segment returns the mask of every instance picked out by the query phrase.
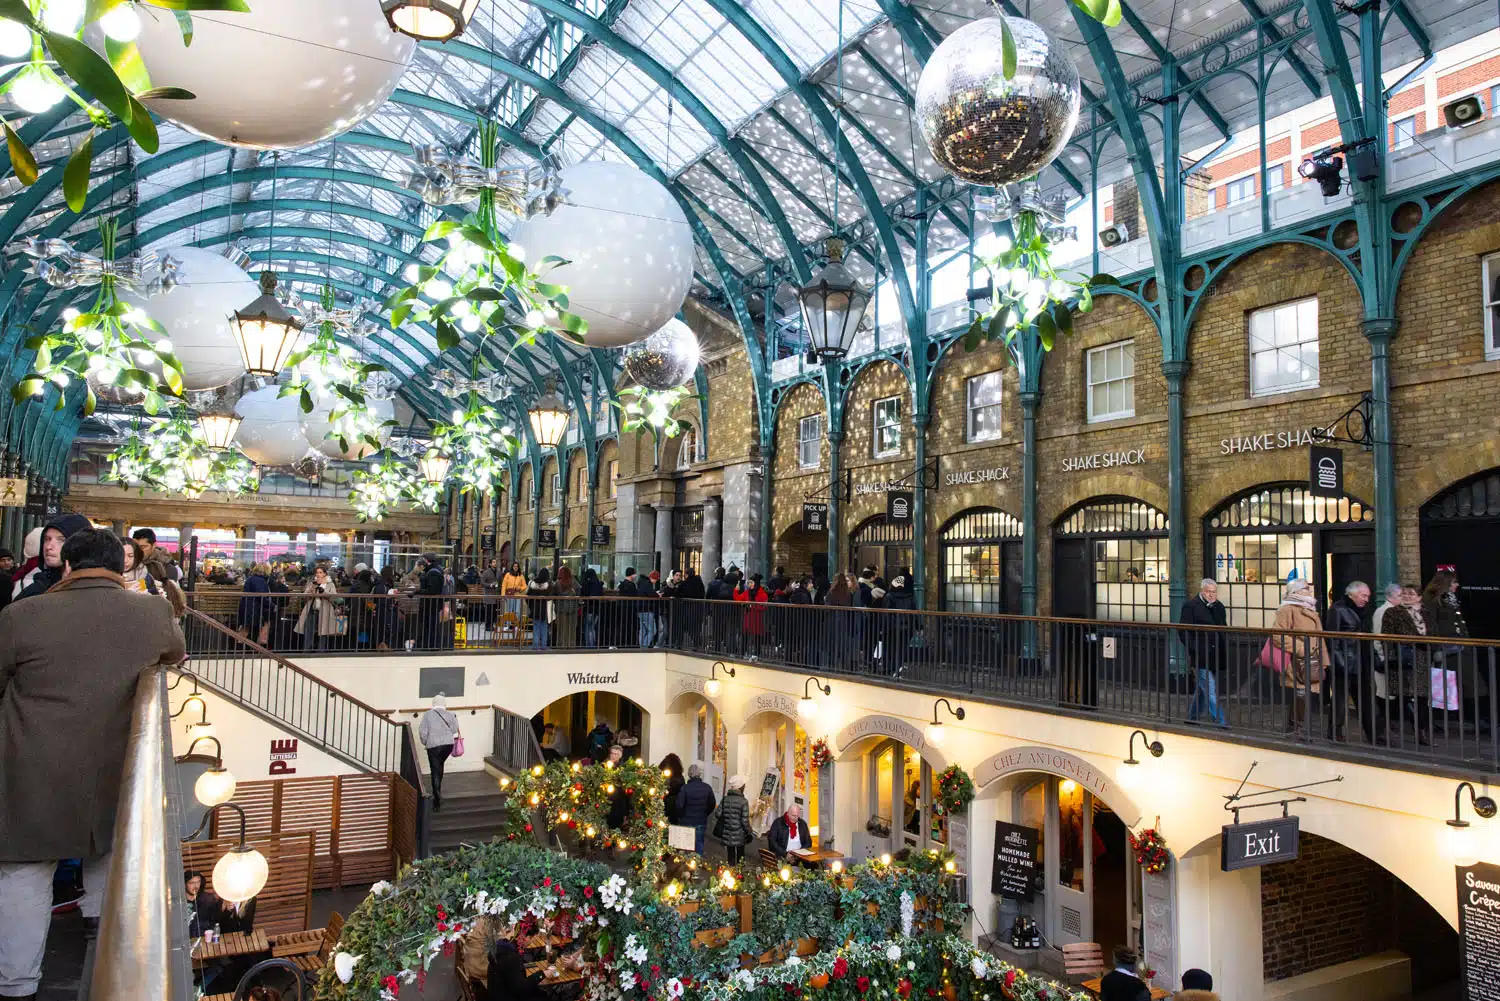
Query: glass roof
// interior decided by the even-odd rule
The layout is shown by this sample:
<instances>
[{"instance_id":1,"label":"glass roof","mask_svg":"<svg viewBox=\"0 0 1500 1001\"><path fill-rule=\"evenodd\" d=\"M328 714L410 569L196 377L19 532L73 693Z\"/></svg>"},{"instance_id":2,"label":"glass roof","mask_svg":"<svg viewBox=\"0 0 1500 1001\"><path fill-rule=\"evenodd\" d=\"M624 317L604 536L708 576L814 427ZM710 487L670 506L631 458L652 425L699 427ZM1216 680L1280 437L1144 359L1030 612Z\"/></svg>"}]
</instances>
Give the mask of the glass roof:
<instances>
[{"instance_id":1,"label":"glass roof","mask_svg":"<svg viewBox=\"0 0 1500 1001\"><path fill-rule=\"evenodd\" d=\"M472 145L476 115L494 116L517 144L504 158L521 164L547 154L566 164L595 158L638 162L659 168L714 247L700 245L694 294L721 300L726 281L758 290L771 266L779 284L792 283L833 228L852 236L851 269L871 282L892 266L871 215L891 224L906 268L913 264L914 194L924 186L938 205L928 238L933 261L970 241L968 191L945 181L915 127L910 108L925 51L963 25L995 13L990 0L934 0L903 5L894 0L751 0L483 0L460 45L421 45L392 99L349 135L279 156L215 146L164 124L161 151L149 157L120 143L98 154L94 167L102 206L139 206L139 216L126 229L152 249L236 243L287 272L306 296L328 277L344 300L384 298L422 251L417 236L438 214L401 189L412 144ZM1161 138L1150 98L1160 93L1165 56L1195 80L1245 58L1280 36L1289 40L1265 87L1268 118L1308 103L1327 82L1299 0L1259 7L1247 0L1128 0L1131 17L1108 34L1151 141ZM1018 6L999 0L1008 13L1025 13L1047 29L1080 68L1086 107L1072 146L1039 180L1081 205L1093 177L1101 187L1128 174L1129 165L1103 96L1105 87L1066 0L1041 0ZM1384 66L1393 67L1477 34L1493 21L1493 8L1476 0L1408 1L1402 9L1418 28L1393 15L1385 33ZM1182 110L1181 150L1207 149L1259 123L1259 94L1248 76L1216 74ZM373 347L406 375L439 365L431 333L411 324ZM95 223L67 217L58 190L43 197L15 232L86 234ZM63 161L83 134L75 125L34 147L43 167ZM834 146L823 110L837 117L857 162L834 169ZM507 71L515 65L561 92L546 98ZM557 366L550 349L524 352L538 373ZM856 173L866 176L880 204L866 204L856 191ZM12 178L0 183L0 201L25 197ZM516 356L507 363L519 378L532 373ZM271 242L273 189L277 237Z\"/></svg>"}]
</instances>

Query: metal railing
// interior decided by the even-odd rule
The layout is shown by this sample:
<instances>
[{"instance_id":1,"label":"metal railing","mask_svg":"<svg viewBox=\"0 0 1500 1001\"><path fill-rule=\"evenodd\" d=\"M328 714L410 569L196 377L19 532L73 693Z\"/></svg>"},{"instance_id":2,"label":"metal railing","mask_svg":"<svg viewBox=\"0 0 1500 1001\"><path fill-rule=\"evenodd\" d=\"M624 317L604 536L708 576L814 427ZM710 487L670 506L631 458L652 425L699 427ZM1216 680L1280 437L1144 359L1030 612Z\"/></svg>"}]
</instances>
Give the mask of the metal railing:
<instances>
[{"instance_id":1,"label":"metal railing","mask_svg":"<svg viewBox=\"0 0 1500 1001\"><path fill-rule=\"evenodd\" d=\"M194 996L187 929L180 844L180 798L171 745L165 668L143 670L138 681L126 751L107 884L105 888L88 996L96 1001L136 1001L141 998L186 1001Z\"/></svg>"},{"instance_id":2,"label":"metal railing","mask_svg":"<svg viewBox=\"0 0 1500 1001\"><path fill-rule=\"evenodd\" d=\"M190 608L183 627L189 639L189 670L203 682L248 709L273 718L283 727L348 763L368 772L401 772L408 726L339 690L209 616Z\"/></svg>"},{"instance_id":3,"label":"metal railing","mask_svg":"<svg viewBox=\"0 0 1500 1001\"><path fill-rule=\"evenodd\" d=\"M503 771L512 774L543 763L543 755L530 720L495 705L492 709L494 716L492 746L493 763Z\"/></svg>"},{"instance_id":4,"label":"metal railing","mask_svg":"<svg viewBox=\"0 0 1500 1001\"><path fill-rule=\"evenodd\" d=\"M349 627L321 639L292 631L280 639L339 654L404 650L533 651L660 648L985 698L1030 707L1143 724L1215 726L1223 734L1281 743L1346 748L1363 745L1369 754L1406 761L1444 762L1466 770L1499 771L1500 643L1473 639L1215 627L1048 617L888 610L810 605L640 598L512 598L467 594L440 597L341 595ZM397 642L376 642L359 624L388 624ZM285 609L273 630L295 626L301 612ZM233 625L240 608L225 604L217 615Z\"/></svg>"}]
</instances>

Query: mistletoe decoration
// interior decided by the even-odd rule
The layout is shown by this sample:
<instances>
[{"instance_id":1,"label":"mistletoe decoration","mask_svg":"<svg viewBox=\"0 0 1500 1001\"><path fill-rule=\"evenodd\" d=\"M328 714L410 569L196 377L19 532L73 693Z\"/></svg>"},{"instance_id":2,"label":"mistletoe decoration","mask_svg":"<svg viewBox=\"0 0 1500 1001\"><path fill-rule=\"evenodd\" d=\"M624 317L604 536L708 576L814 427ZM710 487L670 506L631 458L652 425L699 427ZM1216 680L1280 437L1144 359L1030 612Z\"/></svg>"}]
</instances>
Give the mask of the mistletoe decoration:
<instances>
[{"instance_id":1,"label":"mistletoe decoration","mask_svg":"<svg viewBox=\"0 0 1500 1001\"><path fill-rule=\"evenodd\" d=\"M385 451L366 468L354 470L351 475L353 487L348 497L360 521L382 521L396 504L405 501L417 510L437 511L440 503L440 485L429 483L419 475L415 469L403 462L390 451Z\"/></svg>"},{"instance_id":2,"label":"mistletoe decoration","mask_svg":"<svg viewBox=\"0 0 1500 1001\"><path fill-rule=\"evenodd\" d=\"M627 434L647 429L657 442L662 437L675 438L685 431L686 425L673 417L672 413L680 403L699 398L683 385L666 390L650 390L636 384L618 390L619 401L610 401L622 414L621 428Z\"/></svg>"},{"instance_id":3,"label":"mistletoe decoration","mask_svg":"<svg viewBox=\"0 0 1500 1001\"><path fill-rule=\"evenodd\" d=\"M493 406L480 400L477 393L471 393L467 408L453 410L451 422L435 424L432 429L432 447L452 461L451 476L463 493L491 491L508 468L508 458L515 452L519 443L510 426L500 424L499 414Z\"/></svg>"},{"instance_id":4,"label":"mistletoe decoration","mask_svg":"<svg viewBox=\"0 0 1500 1001\"><path fill-rule=\"evenodd\" d=\"M191 12L198 11L248 12L247 0L87 0L82 23L64 24L44 0L0 0L0 18L20 26L30 33L29 53L8 67L0 94L9 93L21 107L38 110L68 99L86 112L91 129L75 146L64 169L62 186L67 204L74 213L83 212L87 198L95 132L117 120L126 127L134 143L150 155L160 148L158 131L143 100L191 100L195 95L178 87L153 87L135 44L110 37L110 22L105 22L105 53L103 57L82 40L84 26L112 16L131 18L137 5L173 11L183 25L185 42L191 40ZM12 169L23 185L36 183L40 172L31 148L9 121L1 119Z\"/></svg>"},{"instance_id":5,"label":"mistletoe decoration","mask_svg":"<svg viewBox=\"0 0 1500 1001\"><path fill-rule=\"evenodd\" d=\"M143 394L146 413L154 415L161 410L164 396L181 397L184 390L181 367L164 329L143 311L120 300L117 292L120 281L132 282L151 267L159 267L169 281L175 278L176 262L172 259L144 258L115 262L117 220L104 218L99 224L102 254L98 260L84 259L62 241L25 241L20 249L37 259L36 270L53 286L71 286L97 280L99 292L88 312L68 311L59 330L27 338L24 347L35 352L31 370L11 388L13 401L42 396L49 381L63 391L76 379ZM92 385L87 386L84 415L93 414L98 401ZM60 257L73 264L69 271L61 272L46 263L48 257ZM66 400L60 392L55 409L62 409Z\"/></svg>"},{"instance_id":6,"label":"mistletoe decoration","mask_svg":"<svg viewBox=\"0 0 1500 1001\"><path fill-rule=\"evenodd\" d=\"M940 815L951 815L960 813L975 799L975 789L972 781L966 770L954 763L939 774L933 804L934 813Z\"/></svg>"},{"instance_id":7,"label":"mistletoe decoration","mask_svg":"<svg viewBox=\"0 0 1500 1001\"><path fill-rule=\"evenodd\" d=\"M435 222L424 232L423 243L435 244L446 239L447 247L435 264L414 266L406 272L410 285L386 299L391 328L398 328L409 319L433 324L439 353L459 346L463 331L487 339L499 333L509 333L512 345L531 344L543 333L554 332L582 344L587 322L569 311L565 287L544 281L513 252L498 231L495 188L479 190L477 211L461 220L446 219ZM496 168L499 148L498 125L486 120L478 130L483 170ZM538 264L547 271L567 261L549 256Z\"/></svg>"},{"instance_id":8,"label":"mistletoe decoration","mask_svg":"<svg viewBox=\"0 0 1500 1001\"><path fill-rule=\"evenodd\" d=\"M1053 245L1069 232L1062 224L1062 209L1040 195L1034 180L1010 186L994 198L997 205L990 217L996 221L1010 219L1014 238L1002 252L976 262L975 271L988 270L992 280L990 307L973 320L963 337L965 351L972 351L982 342L1000 341L1010 348L1018 331L1033 326L1044 350L1051 351L1059 334L1071 334L1073 305L1084 314L1093 309L1094 289L1119 284L1113 277L1102 273L1089 277L1080 272L1058 271L1051 262Z\"/></svg>"},{"instance_id":9,"label":"mistletoe decoration","mask_svg":"<svg viewBox=\"0 0 1500 1001\"><path fill-rule=\"evenodd\" d=\"M107 457L111 465L104 479L128 487L137 486L196 498L206 491L213 490L235 495L253 492L259 488L258 473L253 463L236 452L210 449L203 441L196 424L185 411L178 409L167 420L145 427L138 421L122 443Z\"/></svg>"},{"instance_id":10,"label":"mistletoe decoration","mask_svg":"<svg viewBox=\"0 0 1500 1001\"><path fill-rule=\"evenodd\" d=\"M1129 836L1130 846L1138 863L1145 872L1155 875L1166 871L1170 862L1170 853L1165 839L1156 827L1144 828L1138 835L1132 832Z\"/></svg>"},{"instance_id":11,"label":"mistletoe decoration","mask_svg":"<svg viewBox=\"0 0 1500 1001\"><path fill-rule=\"evenodd\" d=\"M310 344L292 354L287 362L293 374L280 390L280 396L297 395L302 412L311 413L322 401L331 400L328 438L335 439L341 451L378 451L384 447L384 438L395 425L394 421L381 421L371 408L366 383L371 375L387 371L384 366L373 363L361 364L351 350L337 341L336 334L341 330L355 336L364 335L367 327L359 307L337 309L332 284L324 284L318 306L306 311L309 326L316 324L317 332Z\"/></svg>"}]
</instances>

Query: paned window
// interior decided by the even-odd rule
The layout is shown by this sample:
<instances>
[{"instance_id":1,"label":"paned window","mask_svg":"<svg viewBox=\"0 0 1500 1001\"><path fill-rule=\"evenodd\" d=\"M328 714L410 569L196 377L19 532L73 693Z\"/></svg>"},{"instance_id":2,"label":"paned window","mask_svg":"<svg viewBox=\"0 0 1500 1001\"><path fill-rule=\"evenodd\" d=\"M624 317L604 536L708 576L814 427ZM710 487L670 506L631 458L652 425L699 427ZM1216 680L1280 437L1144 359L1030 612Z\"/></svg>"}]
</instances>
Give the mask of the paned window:
<instances>
[{"instance_id":1,"label":"paned window","mask_svg":"<svg viewBox=\"0 0 1500 1001\"><path fill-rule=\"evenodd\" d=\"M1500 254L1495 254L1484 258L1482 267L1483 297L1485 312L1485 357L1490 360L1500 360Z\"/></svg>"},{"instance_id":2,"label":"paned window","mask_svg":"<svg viewBox=\"0 0 1500 1001\"><path fill-rule=\"evenodd\" d=\"M1392 123L1390 149L1394 151L1409 147L1415 142L1416 130L1416 116L1412 115Z\"/></svg>"},{"instance_id":3,"label":"paned window","mask_svg":"<svg viewBox=\"0 0 1500 1001\"><path fill-rule=\"evenodd\" d=\"M1134 376L1134 340L1119 342L1090 350L1086 356L1087 400L1087 420L1091 423L1126 418L1135 416L1133 380Z\"/></svg>"},{"instance_id":4,"label":"paned window","mask_svg":"<svg viewBox=\"0 0 1500 1001\"><path fill-rule=\"evenodd\" d=\"M610 460L608 467L608 497L612 499L617 497L618 493L619 460Z\"/></svg>"},{"instance_id":5,"label":"paned window","mask_svg":"<svg viewBox=\"0 0 1500 1001\"><path fill-rule=\"evenodd\" d=\"M998 370L966 379L966 441L973 442L995 440L1002 436L1001 414L1002 392L1002 373Z\"/></svg>"},{"instance_id":6,"label":"paned window","mask_svg":"<svg viewBox=\"0 0 1500 1001\"><path fill-rule=\"evenodd\" d=\"M821 416L816 414L801 418L798 423L798 464L800 469L816 469L820 464L821 438L822 438Z\"/></svg>"},{"instance_id":7,"label":"paned window","mask_svg":"<svg viewBox=\"0 0 1500 1001\"><path fill-rule=\"evenodd\" d=\"M559 506L561 498L561 477L560 473L553 473L551 478L549 506Z\"/></svg>"},{"instance_id":8,"label":"paned window","mask_svg":"<svg viewBox=\"0 0 1500 1001\"><path fill-rule=\"evenodd\" d=\"M1278 191L1284 188L1286 184L1286 172L1287 168L1285 164L1268 166L1265 171L1265 189L1268 193Z\"/></svg>"},{"instance_id":9,"label":"paned window","mask_svg":"<svg viewBox=\"0 0 1500 1001\"><path fill-rule=\"evenodd\" d=\"M900 396L893 396L875 401L873 408L873 423L874 457L883 457L898 454L901 448L901 429Z\"/></svg>"},{"instance_id":10,"label":"paned window","mask_svg":"<svg viewBox=\"0 0 1500 1001\"><path fill-rule=\"evenodd\" d=\"M687 426L682 433L678 451L676 467L678 471L688 470L697 459L697 433L695 428Z\"/></svg>"},{"instance_id":11,"label":"paned window","mask_svg":"<svg viewBox=\"0 0 1500 1001\"><path fill-rule=\"evenodd\" d=\"M1270 395L1319 386L1318 301L1317 296L1253 311L1249 317L1249 341L1252 396Z\"/></svg>"},{"instance_id":12,"label":"paned window","mask_svg":"<svg viewBox=\"0 0 1500 1001\"><path fill-rule=\"evenodd\" d=\"M1253 199L1256 193L1254 176L1250 175L1230 182L1225 185L1226 205L1232 205Z\"/></svg>"}]
</instances>

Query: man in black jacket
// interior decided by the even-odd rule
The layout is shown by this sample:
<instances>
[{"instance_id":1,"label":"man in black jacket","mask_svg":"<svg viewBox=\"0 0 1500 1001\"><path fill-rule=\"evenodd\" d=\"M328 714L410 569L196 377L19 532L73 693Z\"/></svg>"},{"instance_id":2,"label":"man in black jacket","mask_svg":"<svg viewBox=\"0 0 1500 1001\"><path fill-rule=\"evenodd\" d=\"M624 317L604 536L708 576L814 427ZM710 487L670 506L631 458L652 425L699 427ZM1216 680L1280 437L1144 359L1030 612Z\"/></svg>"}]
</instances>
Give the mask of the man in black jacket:
<instances>
[{"instance_id":1,"label":"man in black jacket","mask_svg":"<svg viewBox=\"0 0 1500 1001\"><path fill-rule=\"evenodd\" d=\"M702 766L696 763L688 767L688 780L678 792L677 801L677 820L680 825L695 827L695 851L702 855L708 819L717 804L713 789L702 779Z\"/></svg>"},{"instance_id":2,"label":"man in black jacket","mask_svg":"<svg viewBox=\"0 0 1500 1001\"><path fill-rule=\"evenodd\" d=\"M1227 720L1217 701L1217 674L1226 664L1226 635L1214 630L1179 630L1178 634L1187 650L1188 659L1196 675L1196 686L1187 716L1188 722L1196 722L1202 706L1215 724L1226 726ZM1222 627L1227 625L1227 611L1217 596L1217 584L1211 577L1200 580L1199 594L1182 605L1179 621L1184 624Z\"/></svg>"},{"instance_id":3,"label":"man in black jacket","mask_svg":"<svg viewBox=\"0 0 1500 1001\"><path fill-rule=\"evenodd\" d=\"M1373 701L1366 685L1372 668L1373 650L1369 640L1350 640L1330 641L1329 647L1333 669L1329 676L1329 699L1332 711L1330 724L1334 729L1334 739L1340 742L1347 741L1347 716L1349 700L1353 700L1365 741L1372 742L1371 720ZM1331 604L1324 616L1324 627L1328 632L1367 633L1371 589L1365 582L1356 580L1347 585L1344 596Z\"/></svg>"},{"instance_id":4,"label":"man in black jacket","mask_svg":"<svg viewBox=\"0 0 1500 1001\"><path fill-rule=\"evenodd\" d=\"M1101 979L1099 1001L1150 1001L1151 997L1150 989L1136 974L1137 957L1135 951L1125 946L1117 946L1113 952L1114 969L1104 975Z\"/></svg>"},{"instance_id":5,"label":"man in black jacket","mask_svg":"<svg viewBox=\"0 0 1500 1001\"><path fill-rule=\"evenodd\" d=\"M419 618L421 625L421 638L418 643L425 649L447 649L452 647L451 631L443 617L444 607L444 571L436 553L425 553L421 558L423 567L416 593L420 601Z\"/></svg>"}]
</instances>

